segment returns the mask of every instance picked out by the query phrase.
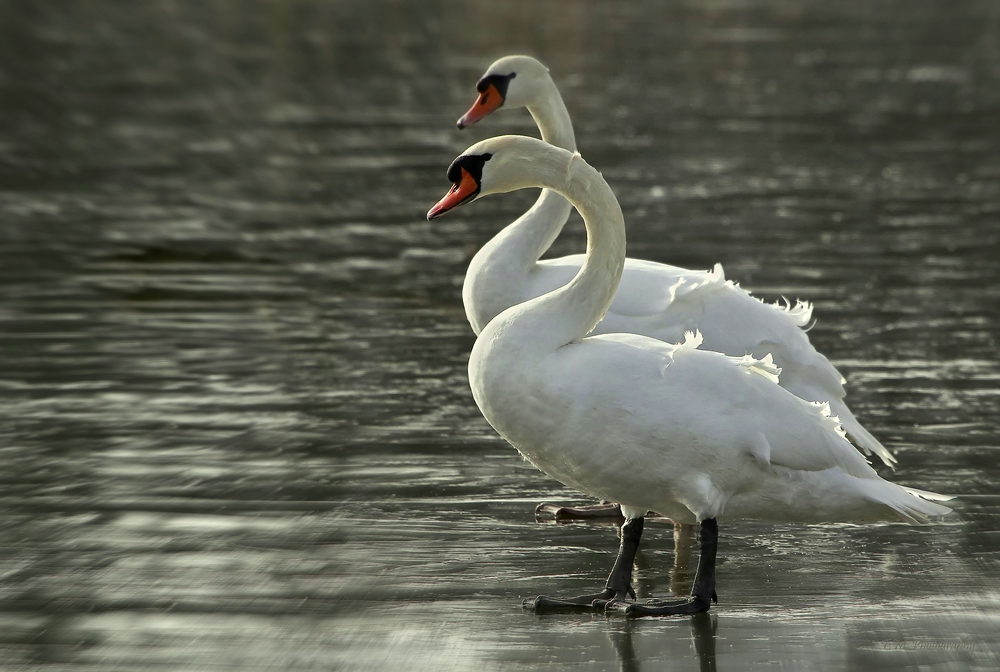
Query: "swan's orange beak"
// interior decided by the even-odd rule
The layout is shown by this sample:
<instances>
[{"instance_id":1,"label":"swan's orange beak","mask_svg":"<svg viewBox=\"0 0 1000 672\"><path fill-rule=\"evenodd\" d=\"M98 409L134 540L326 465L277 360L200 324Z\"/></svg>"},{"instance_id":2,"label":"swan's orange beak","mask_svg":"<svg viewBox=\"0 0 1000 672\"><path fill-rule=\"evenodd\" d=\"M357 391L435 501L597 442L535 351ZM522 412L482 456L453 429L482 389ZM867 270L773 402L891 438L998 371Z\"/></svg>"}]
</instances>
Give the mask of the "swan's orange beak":
<instances>
[{"instance_id":1,"label":"swan's orange beak","mask_svg":"<svg viewBox=\"0 0 1000 672\"><path fill-rule=\"evenodd\" d=\"M479 193L480 186L476 179L464 168L462 168L460 181L456 183L443 198L428 211L427 216L428 220L436 218L472 199Z\"/></svg>"},{"instance_id":2,"label":"swan's orange beak","mask_svg":"<svg viewBox=\"0 0 1000 672\"><path fill-rule=\"evenodd\" d=\"M473 105L457 122L457 126L460 130L472 125L500 107L504 103L504 98L497 89L494 84L490 83L480 94L477 100Z\"/></svg>"}]
</instances>

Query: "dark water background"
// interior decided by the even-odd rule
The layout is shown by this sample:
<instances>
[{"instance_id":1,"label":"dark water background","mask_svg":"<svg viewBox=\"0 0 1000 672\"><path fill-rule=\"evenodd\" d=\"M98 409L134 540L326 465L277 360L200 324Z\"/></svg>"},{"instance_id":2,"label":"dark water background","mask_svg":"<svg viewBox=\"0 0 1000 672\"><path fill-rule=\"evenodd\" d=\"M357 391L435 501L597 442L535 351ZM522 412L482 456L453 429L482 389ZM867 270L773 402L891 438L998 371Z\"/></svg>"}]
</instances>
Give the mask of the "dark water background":
<instances>
[{"instance_id":1,"label":"dark water background","mask_svg":"<svg viewBox=\"0 0 1000 672\"><path fill-rule=\"evenodd\" d=\"M993 670L1000 667L1000 517L997 342L1000 288L1000 5L994 1L726 1L690 2L197 0L35 3L0 0L0 669L90 670L853 669ZM453 123L473 100L475 80L495 57L521 51L548 63L573 115L583 155L605 173L625 208L631 255L704 269L721 260L729 276L766 298L802 297L817 304L812 340L846 374L856 415L901 458L896 482L960 495L953 518L939 527L731 524L723 527L718 606L709 618L628 621L589 615L535 617L518 609L520 596L597 589L618 546L611 526L538 524L531 513L538 500L588 501L527 466L482 420L467 388L465 366L473 341L459 298L462 276L473 252L533 200L533 192L494 197L429 225L423 213L445 191L447 163L474 140L503 132L534 132L526 112L505 112L462 134ZM648 525L636 582L641 597L666 591L674 552L669 525ZM553 252L581 251L583 227L572 223Z\"/></svg>"}]
</instances>

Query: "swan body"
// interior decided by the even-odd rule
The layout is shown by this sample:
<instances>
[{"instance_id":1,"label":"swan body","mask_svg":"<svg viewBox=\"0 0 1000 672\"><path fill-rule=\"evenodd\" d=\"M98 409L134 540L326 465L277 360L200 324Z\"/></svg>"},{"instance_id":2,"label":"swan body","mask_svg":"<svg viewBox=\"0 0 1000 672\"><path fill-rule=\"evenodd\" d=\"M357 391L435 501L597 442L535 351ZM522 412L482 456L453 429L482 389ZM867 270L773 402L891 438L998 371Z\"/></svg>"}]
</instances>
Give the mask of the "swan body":
<instances>
[{"instance_id":1,"label":"swan body","mask_svg":"<svg viewBox=\"0 0 1000 672\"><path fill-rule=\"evenodd\" d=\"M557 480L594 496L621 502L627 518L634 519L653 509L681 522L700 522L716 518L778 519L809 522L897 520L921 522L950 510L929 500L946 497L909 490L881 479L849 441L827 406L800 399L778 385L780 371L770 355L734 357L700 349L701 336L689 334L680 345L636 334L622 333L587 336L611 306L625 265L624 219L614 195L602 176L578 155L531 138L504 135L475 144L456 160L448 174L456 186L429 214L430 218L483 195L539 186L559 191L581 212L587 228L588 246L584 261L570 281L551 292L505 309L481 330L469 359L469 378L475 401L490 424L530 462Z\"/></svg>"},{"instance_id":2,"label":"swan body","mask_svg":"<svg viewBox=\"0 0 1000 672\"><path fill-rule=\"evenodd\" d=\"M803 328L811 321L812 306L804 301L789 307L762 302L726 278L719 263L710 271L695 271L648 261L626 258L619 288L603 320L594 329L594 334L637 333L667 342L678 342L686 332L701 331L704 349L739 357L749 354L758 359L770 355L782 372L780 385L805 401L828 403L851 439L866 455L877 454L886 465L894 466L896 457L862 426L845 403L844 379L828 360L812 346ZM557 192L546 187L532 208L487 243L473 258L463 284L463 300L468 318L476 335L506 309L566 286L583 266L585 254L540 260L562 229L570 214L571 204ZM480 98L459 122L460 128L476 122L496 109L526 107L535 120L545 141L573 152L577 149L572 124L564 103L546 68L532 57L510 55L493 63L479 83Z\"/></svg>"}]
</instances>

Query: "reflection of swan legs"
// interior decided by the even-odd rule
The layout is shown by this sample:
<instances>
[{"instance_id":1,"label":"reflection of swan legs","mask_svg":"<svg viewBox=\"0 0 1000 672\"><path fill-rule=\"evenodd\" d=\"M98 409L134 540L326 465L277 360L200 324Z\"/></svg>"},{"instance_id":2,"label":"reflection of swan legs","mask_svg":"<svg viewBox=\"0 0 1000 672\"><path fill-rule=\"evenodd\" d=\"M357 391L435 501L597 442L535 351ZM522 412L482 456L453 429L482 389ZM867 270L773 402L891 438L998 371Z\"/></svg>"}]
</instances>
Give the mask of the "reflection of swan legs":
<instances>
[{"instance_id":1,"label":"reflection of swan legs","mask_svg":"<svg viewBox=\"0 0 1000 672\"><path fill-rule=\"evenodd\" d=\"M701 613L693 616L691 620L692 636L699 661L701 672L716 672L716 660L715 643L717 623L709 613Z\"/></svg>"},{"instance_id":2,"label":"reflection of swan legs","mask_svg":"<svg viewBox=\"0 0 1000 672\"><path fill-rule=\"evenodd\" d=\"M698 613L691 616L691 635L700 672L716 672L716 636L717 622L711 613ZM620 672L640 672L641 663L633 644L632 632L636 622L629 619L622 622L610 621L609 637L618 657Z\"/></svg>"},{"instance_id":3,"label":"reflection of swan legs","mask_svg":"<svg viewBox=\"0 0 1000 672\"><path fill-rule=\"evenodd\" d=\"M649 601L642 603L625 601L630 597L635 600L635 593L631 585L633 566L643 527L643 518L636 518L625 522L621 529L621 544L615 563L602 592L568 598L556 598L541 596L523 601L522 605L538 612L572 609L606 609L620 611L628 615L653 615L690 614L708 611L712 601L717 601L715 590L715 565L718 535L718 527L715 519L707 519L701 522L701 554L694 584L689 598L678 601Z\"/></svg>"},{"instance_id":4,"label":"reflection of swan legs","mask_svg":"<svg viewBox=\"0 0 1000 672\"><path fill-rule=\"evenodd\" d=\"M692 552L694 547L698 525L674 522L673 536L674 540L674 563L670 573L670 592L675 595L682 595L688 592L690 584L690 576Z\"/></svg>"},{"instance_id":5,"label":"reflection of swan legs","mask_svg":"<svg viewBox=\"0 0 1000 672\"><path fill-rule=\"evenodd\" d=\"M566 598L555 598L544 596L524 600L521 605L526 608L532 608L537 612L586 608L603 609L610 600L623 600L629 597L635 600L635 593L631 586L631 581L634 561L643 529L643 518L631 519L621 526L621 542L619 552L603 591L599 593Z\"/></svg>"},{"instance_id":6,"label":"reflection of swan legs","mask_svg":"<svg viewBox=\"0 0 1000 672\"><path fill-rule=\"evenodd\" d=\"M612 629L607 632L619 660L619 672L640 672L640 661L635 650L632 639L632 629L635 624L632 620L616 621L608 621Z\"/></svg>"}]
</instances>

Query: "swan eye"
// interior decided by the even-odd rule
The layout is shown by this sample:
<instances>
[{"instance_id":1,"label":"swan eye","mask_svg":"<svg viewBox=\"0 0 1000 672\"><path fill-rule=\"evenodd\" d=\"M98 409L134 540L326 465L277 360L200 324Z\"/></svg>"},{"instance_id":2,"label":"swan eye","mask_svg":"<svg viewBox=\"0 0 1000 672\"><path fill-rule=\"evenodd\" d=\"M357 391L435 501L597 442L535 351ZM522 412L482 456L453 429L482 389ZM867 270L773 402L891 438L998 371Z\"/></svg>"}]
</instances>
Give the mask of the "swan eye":
<instances>
[{"instance_id":1,"label":"swan eye","mask_svg":"<svg viewBox=\"0 0 1000 672\"><path fill-rule=\"evenodd\" d=\"M492 158L493 153L484 153L479 155L464 155L456 159L449 167L447 174L447 178L453 185L452 190L459 189L464 179L464 173L467 173L474 178L477 183L481 180L484 163Z\"/></svg>"},{"instance_id":2,"label":"swan eye","mask_svg":"<svg viewBox=\"0 0 1000 672\"><path fill-rule=\"evenodd\" d=\"M427 216L429 220L436 218L455 208L476 198L481 189L479 178L472 175L463 164L461 156L452 166L448 173L457 173L455 182L443 198L429 210ZM468 157L474 159L479 157Z\"/></svg>"},{"instance_id":3,"label":"swan eye","mask_svg":"<svg viewBox=\"0 0 1000 672\"><path fill-rule=\"evenodd\" d=\"M487 75L480 79L476 86L479 97L470 109L458 120L457 125L460 130L477 122L504 104L510 80L516 77L516 72L508 75Z\"/></svg>"},{"instance_id":4,"label":"swan eye","mask_svg":"<svg viewBox=\"0 0 1000 672\"><path fill-rule=\"evenodd\" d=\"M478 81L476 87L477 92L482 93L486 91L491 84L496 87L501 96L505 96L510 81L516 77L516 72L512 72L508 75L493 74L485 76Z\"/></svg>"}]
</instances>

